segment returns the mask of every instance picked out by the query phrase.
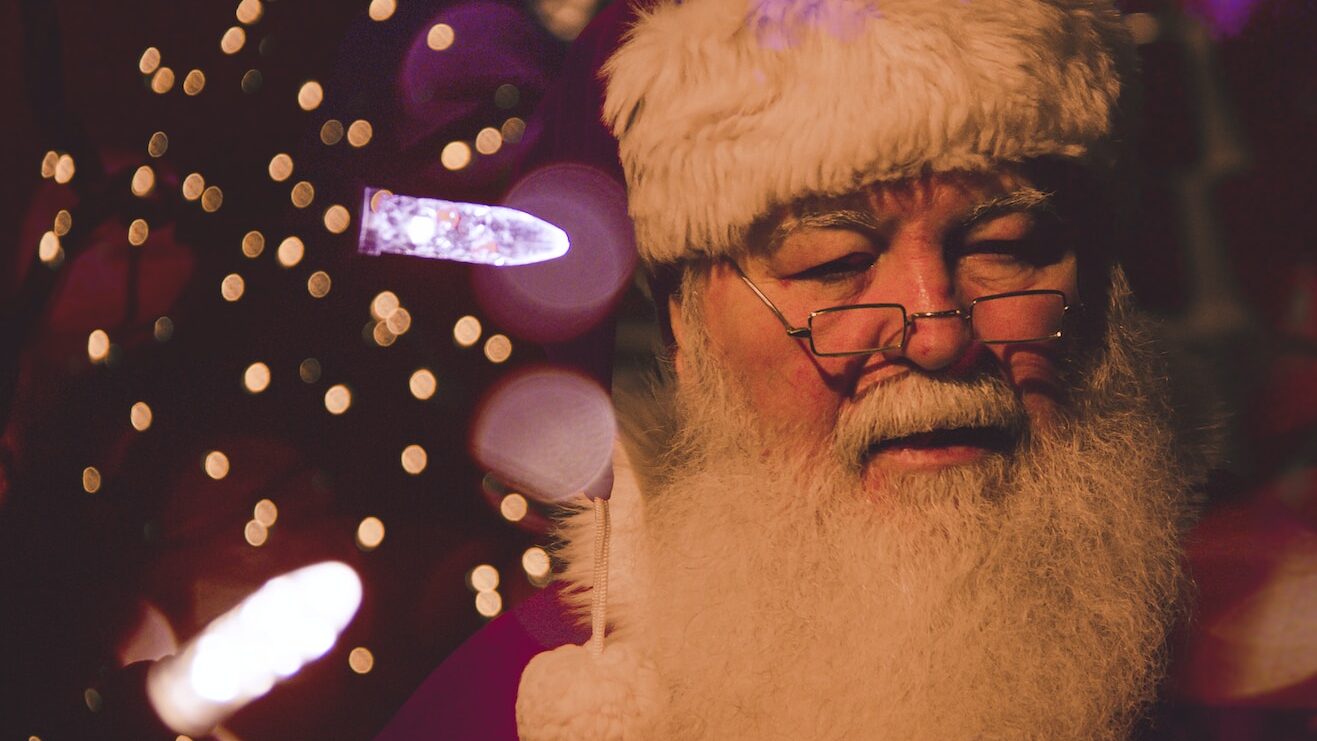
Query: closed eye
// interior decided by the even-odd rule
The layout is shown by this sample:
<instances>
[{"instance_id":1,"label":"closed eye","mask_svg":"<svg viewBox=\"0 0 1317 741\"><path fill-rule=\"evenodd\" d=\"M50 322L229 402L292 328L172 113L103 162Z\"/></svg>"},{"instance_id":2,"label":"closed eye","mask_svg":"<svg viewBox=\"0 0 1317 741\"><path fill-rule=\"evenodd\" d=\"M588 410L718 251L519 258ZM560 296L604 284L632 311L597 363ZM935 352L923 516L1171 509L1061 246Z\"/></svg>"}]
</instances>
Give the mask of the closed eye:
<instances>
[{"instance_id":1,"label":"closed eye","mask_svg":"<svg viewBox=\"0 0 1317 741\"><path fill-rule=\"evenodd\" d=\"M963 245L955 257L960 259L976 256L984 256L996 261L1011 261L1032 267L1042 267L1056 263L1064 257L1066 250L1057 241L1030 237L1020 239L982 240Z\"/></svg>"},{"instance_id":2,"label":"closed eye","mask_svg":"<svg viewBox=\"0 0 1317 741\"><path fill-rule=\"evenodd\" d=\"M842 257L816 265L807 269L787 276L790 280L809 280L827 283L842 281L865 272L872 267L876 259L873 254L864 252L853 252Z\"/></svg>"}]
</instances>

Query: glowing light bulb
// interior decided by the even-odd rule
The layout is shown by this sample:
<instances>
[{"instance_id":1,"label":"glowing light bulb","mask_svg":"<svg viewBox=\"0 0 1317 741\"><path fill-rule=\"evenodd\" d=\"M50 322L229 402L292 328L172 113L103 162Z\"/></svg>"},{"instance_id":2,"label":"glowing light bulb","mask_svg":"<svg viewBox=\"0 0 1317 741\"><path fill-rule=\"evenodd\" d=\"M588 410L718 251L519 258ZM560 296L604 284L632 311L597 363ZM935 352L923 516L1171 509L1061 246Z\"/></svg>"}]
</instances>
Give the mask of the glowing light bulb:
<instances>
[{"instance_id":1,"label":"glowing light bulb","mask_svg":"<svg viewBox=\"0 0 1317 741\"><path fill-rule=\"evenodd\" d=\"M422 216L416 216L409 220L406 227L406 232L409 239L415 243L422 243L427 242L432 239L437 230L437 224L433 219Z\"/></svg>"}]
</instances>

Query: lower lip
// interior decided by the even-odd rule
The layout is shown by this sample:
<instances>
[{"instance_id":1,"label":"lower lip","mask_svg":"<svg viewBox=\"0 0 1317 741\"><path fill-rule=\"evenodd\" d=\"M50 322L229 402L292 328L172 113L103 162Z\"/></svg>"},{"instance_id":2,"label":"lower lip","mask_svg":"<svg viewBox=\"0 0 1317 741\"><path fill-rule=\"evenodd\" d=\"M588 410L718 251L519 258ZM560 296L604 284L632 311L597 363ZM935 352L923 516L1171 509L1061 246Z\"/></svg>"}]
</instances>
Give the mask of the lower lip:
<instances>
[{"instance_id":1,"label":"lower lip","mask_svg":"<svg viewBox=\"0 0 1317 741\"><path fill-rule=\"evenodd\" d=\"M868 462L869 468L897 468L905 470L914 470L937 469L977 462L990 455L990 451L983 447L964 445L952 445L950 446L897 446L886 448L873 455Z\"/></svg>"}]
</instances>

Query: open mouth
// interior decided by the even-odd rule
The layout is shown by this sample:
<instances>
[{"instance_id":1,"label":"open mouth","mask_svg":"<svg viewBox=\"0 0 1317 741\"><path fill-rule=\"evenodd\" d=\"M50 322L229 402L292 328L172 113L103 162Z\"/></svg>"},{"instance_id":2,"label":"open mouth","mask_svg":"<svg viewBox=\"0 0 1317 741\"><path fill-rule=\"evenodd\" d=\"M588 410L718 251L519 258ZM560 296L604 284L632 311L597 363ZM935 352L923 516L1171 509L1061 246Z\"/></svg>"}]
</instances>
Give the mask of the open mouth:
<instances>
[{"instance_id":1,"label":"open mouth","mask_svg":"<svg viewBox=\"0 0 1317 741\"><path fill-rule=\"evenodd\" d=\"M958 427L960 428L939 429L881 440L873 444L866 453L866 458L890 451L904 450L921 451L949 450L955 448L978 448L986 452L1007 453L1015 447L1018 437L1014 431L999 427Z\"/></svg>"}]
</instances>

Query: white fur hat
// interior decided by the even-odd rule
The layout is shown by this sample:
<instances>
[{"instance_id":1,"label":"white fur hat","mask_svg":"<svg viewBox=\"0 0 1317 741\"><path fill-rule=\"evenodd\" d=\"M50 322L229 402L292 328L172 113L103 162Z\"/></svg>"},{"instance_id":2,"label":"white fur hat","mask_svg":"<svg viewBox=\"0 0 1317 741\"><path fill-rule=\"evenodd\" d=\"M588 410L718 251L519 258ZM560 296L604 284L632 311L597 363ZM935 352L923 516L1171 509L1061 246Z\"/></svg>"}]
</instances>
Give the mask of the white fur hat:
<instances>
[{"instance_id":1,"label":"white fur hat","mask_svg":"<svg viewBox=\"0 0 1317 741\"><path fill-rule=\"evenodd\" d=\"M1047 156L1097 161L1112 137L1122 81L1134 71L1134 45L1120 16L1108 0L662 0L641 12L635 26L604 68L608 83L603 115L618 140L641 257L654 264L731 253L743 240L750 224L773 208L809 195L839 195L869 183L946 170L975 170Z\"/></svg>"}]
</instances>

